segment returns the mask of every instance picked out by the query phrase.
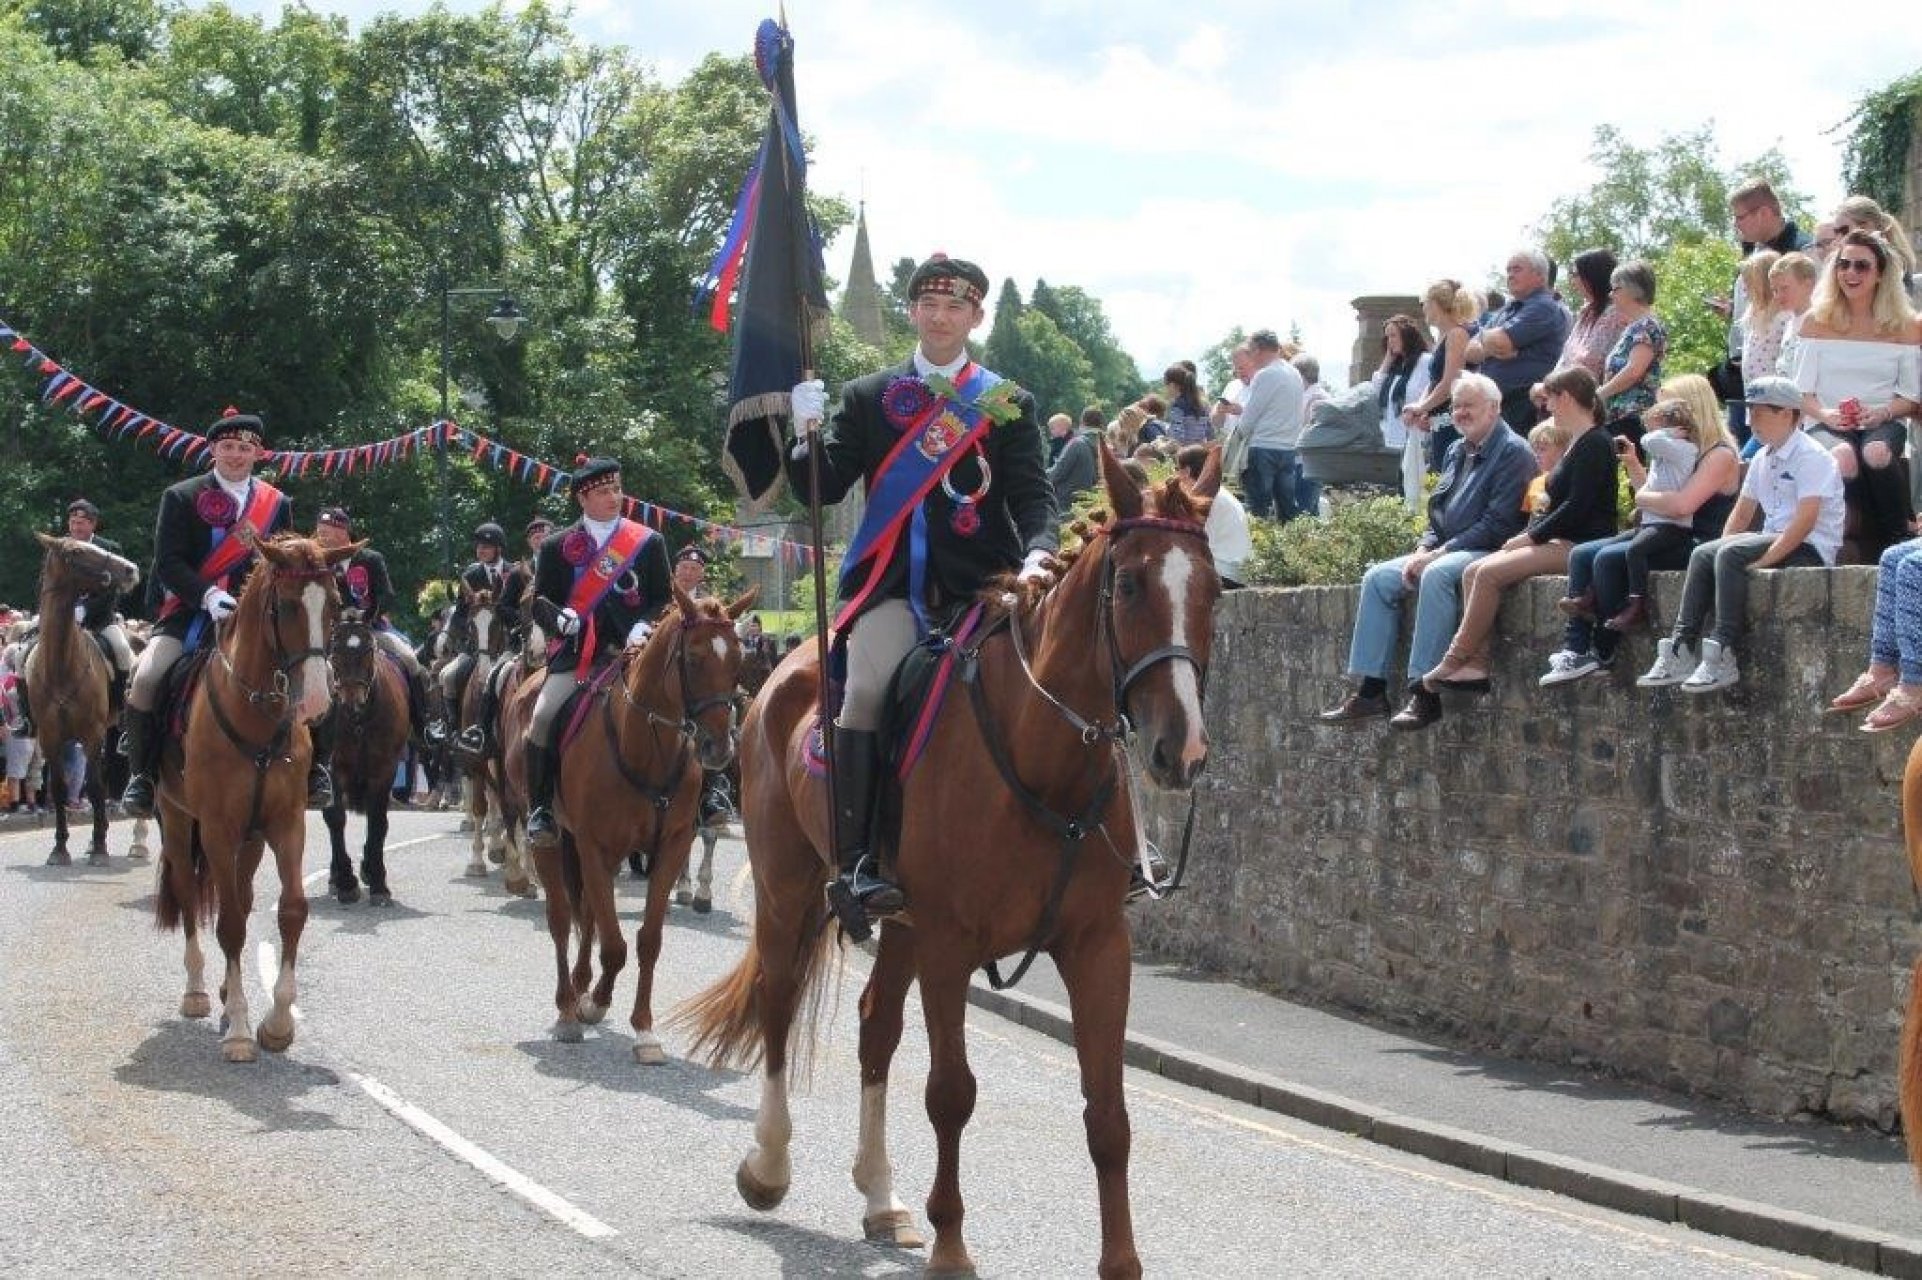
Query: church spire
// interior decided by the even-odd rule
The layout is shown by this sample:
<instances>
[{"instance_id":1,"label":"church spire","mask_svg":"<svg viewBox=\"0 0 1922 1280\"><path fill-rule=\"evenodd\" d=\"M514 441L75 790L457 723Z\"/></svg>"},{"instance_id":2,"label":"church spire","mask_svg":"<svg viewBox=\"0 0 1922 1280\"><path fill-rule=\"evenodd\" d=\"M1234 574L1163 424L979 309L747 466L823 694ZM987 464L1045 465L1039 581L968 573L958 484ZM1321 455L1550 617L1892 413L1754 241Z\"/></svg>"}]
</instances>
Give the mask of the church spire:
<instances>
[{"instance_id":1,"label":"church spire","mask_svg":"<svg viewBox=\"0 0 1922 1280\"><path fill-rule=\"evenodd\" d=\"M863 201L859 207L853 256L840 308L842 317L862 340L877 347L885 344L886 334L882 301L873 263Z\"/></svg>"}]
</instances>

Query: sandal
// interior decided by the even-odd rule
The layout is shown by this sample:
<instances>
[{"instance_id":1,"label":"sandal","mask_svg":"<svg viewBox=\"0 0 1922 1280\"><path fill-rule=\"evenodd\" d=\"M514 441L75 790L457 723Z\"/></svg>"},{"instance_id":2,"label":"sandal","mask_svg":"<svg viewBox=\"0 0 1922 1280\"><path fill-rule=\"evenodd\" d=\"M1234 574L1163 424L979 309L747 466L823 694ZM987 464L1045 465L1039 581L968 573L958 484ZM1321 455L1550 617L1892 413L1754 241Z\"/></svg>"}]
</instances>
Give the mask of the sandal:
<instances>
[{"instance_id":1,"label":"sandal","mask_svg":"<svg viewBox=\"0 0 1922 1280\"><path fill-rule=\"evenodd\" d=\"M1922 715L1922 694L1912 693L1902 686L1898 686L1890 692L1860 726L1861 732L1878 733L1893 730Z\"/></svg>"},{"instance_id":2,"label":"sandal","mask_svg":"<svg viewBox=\"0 0 1922 1280\"><path fill-rule=\"evenodd\" d=\"M1847 714L1867 709L1874 706L1888 696L1897 685L1894 675L1884 676L1868 671L1858 676L1848 689L1829 703L1823 714Z\"/></svg>"}]
</instances>

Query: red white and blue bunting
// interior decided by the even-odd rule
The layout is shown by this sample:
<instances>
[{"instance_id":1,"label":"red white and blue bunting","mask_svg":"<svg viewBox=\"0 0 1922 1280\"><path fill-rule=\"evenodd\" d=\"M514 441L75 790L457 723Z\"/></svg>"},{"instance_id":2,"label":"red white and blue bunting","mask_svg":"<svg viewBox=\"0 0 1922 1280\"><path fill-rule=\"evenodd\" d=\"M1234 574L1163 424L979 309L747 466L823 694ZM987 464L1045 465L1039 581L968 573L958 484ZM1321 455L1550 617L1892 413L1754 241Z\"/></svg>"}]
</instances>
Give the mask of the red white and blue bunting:
<instances>
[{"instance_id":1,"label":"red white and blue bunting","mask_svg":"<svg viewBox=\"0 0 1922 1280\"><path fill-rule=\"evenodd\" d=\"M262 459L284 479L346 478L445 449L463 451L477 465L489 467L553 496L567 493L571 471L525 454L446 419L422 428L381 441L320 450L265 451ZM124 403L75 376L0 319L0 343L21 359L30 373L42 380L41 401L66 408L105 440L140 442L162 457L199 470L212 464L207 438L176 427ZM813 567L813 550L806 544L714 522L629 496L623 513L665 532L673 523L691 528L710 540L777 558L802 570Z\"/></svg>"}]
</instances>

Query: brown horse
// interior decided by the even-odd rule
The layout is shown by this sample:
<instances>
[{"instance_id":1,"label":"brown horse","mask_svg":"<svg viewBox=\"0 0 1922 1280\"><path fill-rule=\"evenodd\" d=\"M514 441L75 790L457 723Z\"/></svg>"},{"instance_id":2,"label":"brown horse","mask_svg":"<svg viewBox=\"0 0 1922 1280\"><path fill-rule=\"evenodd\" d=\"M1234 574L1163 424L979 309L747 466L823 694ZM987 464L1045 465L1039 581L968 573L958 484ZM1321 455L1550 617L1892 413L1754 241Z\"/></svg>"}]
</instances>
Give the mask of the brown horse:
<instances>
[{"instance_id":1,"label":"brown horse","mask_svg":"<svg viewBox=\"0 0 1922 1280\"><path fill-rule=\"evenodd\" d=\"M35 533L45 550L39 596L39 639L27 655L24 675L31 714L50 768L52 806L55 816L55 845L46 862L52 866L70 865L66 772L61 763L64 745L79 742L86 760L86 793L92 810L92 833L87 856L90 866L107 863L106 835L108 823L101 748L114 710L109 702L113 671L97 645L75 619L74 612L79 596L106 591L128 592L140 579L136 565L91 543Z\"/></svg>"},{"instance_id":2,"label":"brown horse","mask_svg":"<svg viewBox=\"0 0 1922 1280\"><path fill-rule=\"evenodd\" d=\"M909 903L908 916L885 922L860 1011L861 1124L853 1181L866 1198L865 1230L870 1240L918 1244L910 1214L895 1197L885 1139L886 1083L909 985L919 978L930 1046L926 1107L937 1138L937 1168L926 1208L935 1233L929 1273L972 1274L962 1231L959 1146L977 1091L966 1057L964 1018L971 972L1004 956L1039 949L1052 957L1069 993L1100 1204L1102 1277L1139 1276L1128 1195L1129 1126L1123 1094L1123 1043L1130 984L1130 940L1124 909L1131 864L1144 856L1131 794L1134 738L1150 779L1162 789L1190 790L1208 755L1200 708L1219 584L1201 522L1220 481L1218 457L1191 490L1175 479L1143 493L1104 447L1103 478L1118 519L1085 532L1086 542L1051 591L1015 584L999 600L1000 615L967 650L920 759L901 787L894 868ZM720 1064L765 1066L753 1148L737 1170L737 1188L752 1208L774 1208L790 1184L787 1066L798 1014L804 1053L816 1037L828 941L823 884L831 875L825 786L805 768L804 744L816 716L817 666L812 650L787 657L750 709L741 743L745 823L756 896L753 936L737 969L675 1013L693 1028L693 1052Z\"/></svg>"},{"instance_id":3,"label":"brown horse","mask_svg":"<svg viewBox=\"0 0 1922 1280\"><path fill-rule=\"evenodd\" d=\"M471 591L461 588L466 607L466 625L474 663L462 687L454 721L456 736L477 721L484 689L508 641L492 591ZM464 830L471 830L470 861L464 874L481 879L488 875L488 861L503 862L503 833L499 814L491 809L485 783L486 762L450 751L449 764L460 771L463 778Z\"/></svg>"},{"instance_id":4,"label":"brown horse","mask_svg":"<svg viewBox=\"0 0 1922 1280\"><path fill-rule=\"evenodd\" d=\"M1918 956L1913 973L1907 1010L1902 1033L1899 1075L1899 1106L1909 1157L1918 1174L1922 1177L1922 956ZM1912 882L1922 891L1922 738L1918 739L1909 753L1902 782L1903 826Z\"/></svg>"},{"instance_id":5,"label":"brown horse","mask_svg":"<svg viewBox=\"0 0 1922 1280\"><path fill-rule=\"evenodd\" d=\"M667 1059L653 1027L652 988L671 886L688 861L697 821L703 769L725 768L735 754L734 711L741 650L732 622L753 603L754 591L724 607L718 600L694 600L675 586L674 603L643 645L622 654L623 672L586 707L581 731L562 753L556 799L563 847L533 855L548 892L546 913L557 970L555 1039L580 1042L584 1024L599 1023L608 1010L628 953L616 912L614 876L629 853L638 848L650 855L647 901L634 946L639 981L630 1020L636 1061L653 1066ZM593 948L598 938L601 974L591 989ZM578 932L578 953L570 970L568 951L570 928Z\"/></svg>"},{"instance_id":6,"label":"brown horse","mask_svg":"<svg viewBox=\"0 0 1922 1280\"><path fill-rule=\"evenodd\" d=\"M406 751L410 730L406 677L398 663L384 652L372 627L357 618L336 623L328 646L328 660L337 694L332 765L336 803L322 812L329 832L331 855L329 885L342 904L357 902L363 878L371 906L392 904L383 855L396 768ZM359 878L344 843L347 808L357 808L367 819Z\"/></svg>"},{"instance_id":7,"label":"brown horse","mask_svg":"<svg viewBox=\"0 0 1922 1280\"><path fill-rule=\"evenodd\" d=\"M259 1046L281 1052L294 1038L295 965L308 907L302 883L307 781L313 746L306 726L326 713L331 699L325 644L339 609L333 566L350 558L364 542L329 550L308 539L283 534L255 547L260 557L191 694L185 733L166 742L157 786L162 845L156 916L162 929L184 929L187 987L179 1009L184 1017L206 1017L210 1011L197 925L213 917L227 967L221 989L224 1016L223 1053L229 1062L254 1061L258 1051L244 990L242 958L263 840L274 852L280 887L278 914L282 955L271 1010L259 1027Z\"/></svg>"}]
</instances>

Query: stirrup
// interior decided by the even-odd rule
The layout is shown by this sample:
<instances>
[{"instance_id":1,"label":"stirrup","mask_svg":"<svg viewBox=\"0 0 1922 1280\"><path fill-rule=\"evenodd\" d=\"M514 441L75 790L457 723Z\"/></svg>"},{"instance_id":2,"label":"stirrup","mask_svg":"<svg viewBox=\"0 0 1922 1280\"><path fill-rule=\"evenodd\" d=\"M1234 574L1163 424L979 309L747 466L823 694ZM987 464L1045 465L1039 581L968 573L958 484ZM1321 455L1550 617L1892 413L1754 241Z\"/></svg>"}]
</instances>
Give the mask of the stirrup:
<instances>
[{"instance_id":1,"label":"stirrup","mask_svg":"<svg viewBox=\"0 0 1922 1280\"><path fill-rule=\"evenodd\" d=\"M143 773L137 773L130 778L121 798L121 808L125 816L151 819L154 815L155 798L153 780Z\"/></svg>"},{"instance_id":2,"label":"stirrup","mask_svg":"<svg viewBox=\"0 0 1922 1280\"><path fill-rule=\"evenodd\" d=\"M309 771L307 805L324 809L332 807L336 801L334 786L330 771L325 766L315 765Z\"/></svg>"}]
</instances>

